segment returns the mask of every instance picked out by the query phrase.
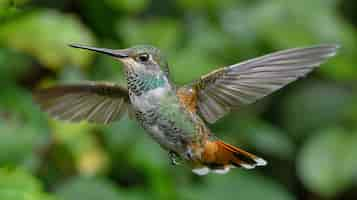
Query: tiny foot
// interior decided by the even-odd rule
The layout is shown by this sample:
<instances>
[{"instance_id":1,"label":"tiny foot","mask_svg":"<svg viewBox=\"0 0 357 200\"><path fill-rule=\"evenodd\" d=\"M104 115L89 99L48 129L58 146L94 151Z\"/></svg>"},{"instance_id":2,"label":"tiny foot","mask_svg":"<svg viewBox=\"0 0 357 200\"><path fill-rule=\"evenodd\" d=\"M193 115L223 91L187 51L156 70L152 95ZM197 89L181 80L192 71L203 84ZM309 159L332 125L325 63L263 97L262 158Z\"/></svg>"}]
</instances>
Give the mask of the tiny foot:
<instances>
[{"instance_id":1,"label":"tiny foot","mask_svg":"<svg viewBox=\"0 0 357 200\"><path fill-rule=\"evenodd\" d=\"M172 151L169 152L169 157L171 161L171 164L174 165L179 165L180 163L179 161L181 160L177 153L176 153Z\"/></svg>"}]
</instances>

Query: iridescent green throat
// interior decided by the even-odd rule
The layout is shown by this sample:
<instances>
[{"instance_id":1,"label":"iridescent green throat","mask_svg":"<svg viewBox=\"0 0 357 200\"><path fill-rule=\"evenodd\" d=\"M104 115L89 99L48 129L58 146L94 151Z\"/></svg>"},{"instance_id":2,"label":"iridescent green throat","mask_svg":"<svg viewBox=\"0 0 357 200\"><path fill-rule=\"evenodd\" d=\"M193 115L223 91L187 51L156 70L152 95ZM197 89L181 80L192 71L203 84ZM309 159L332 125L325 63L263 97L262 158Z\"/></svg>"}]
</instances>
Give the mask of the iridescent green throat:
<instances>
[{"instance_id":1,"label":"iridescent green throat","mask_svg":"<svg viewBox=\"0 0 357 200\"><path fill-rule=\"evenodd\" d=\"M161 87L164 87L167 79L163 73L158 74L144 73L139 73L131 72L127 77L128 85L129 89L138 96L145 92Z\"/></svg>"},{"instance_id":2,"label":"iridescent green throat","mask_svg":"<svg viewBox=\"0 0 357 200\"><path fill-rule=\"evenodd\" d=\"M165 78L163 74L158 75L148 74L143 74L141 78L141 79L143 83L143 91L147 91L161 87L163 87L164 86L166 82Z\"/></svg>"}]
</instances>

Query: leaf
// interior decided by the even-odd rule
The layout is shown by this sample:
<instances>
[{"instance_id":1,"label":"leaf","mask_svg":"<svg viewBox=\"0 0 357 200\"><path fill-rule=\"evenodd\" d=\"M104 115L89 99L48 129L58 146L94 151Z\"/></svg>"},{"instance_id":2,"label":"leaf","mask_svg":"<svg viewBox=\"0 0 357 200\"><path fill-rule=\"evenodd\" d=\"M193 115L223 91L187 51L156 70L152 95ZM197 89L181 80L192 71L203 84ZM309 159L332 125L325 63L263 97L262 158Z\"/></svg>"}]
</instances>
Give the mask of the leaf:
<instances>
[{"instance_id":1,"label":"leaf","mask_svg":"<svg viewBox=\"0 0 357 200\"><path fill-rule=\"evenodd\" d=\"M149 3L149 1L147 0L123 0L119 1L115 0L105 0L105 2L113 8L120 10L122 10L127 11L131 13L136 13L141 11L145 9Z\"/></svg>"},{"instance_id":2,"label":"leaf","mask_svg":"<svg viewBox=\"0 0 357 200\"><path fill-rule=\"evenodd\" d=\"M26 4L29 0L0 0L0 22L1 24L1 20L6 19L12 17L20 12L20 10L22 9L18 8Z\"/></svg>"},{"instance_id":3,"label":"leaf","mask_svg":"<svg viewBox=\"0 0 357 200\"><path fill-rule=\"evenodd\" d=\"M244 130L245 135L252 145L256 148L258 152L263 152L266 154L275 156L284 159L288 160L292 158L295 150L295 147L291 140L286 133L274 126L267 123L261 122L257 122L252 124Z\"/></svg>"},{"instance_id":4,"label":"leaf","mask_svg":"<svg viewBox=\"0 0 357 200\"><path fill-rule=\"evenodd\" d=\"M124 199L131 200L150 199L148 194L140 191L134 191L130 190L122 191L119 187L115 185L111 182L105 179L80 177L75 177L68 181L63 184L63 185L56 188L55 192L60 199L65 200L96 200L100 199L111 200L115 200Z\"/></svg>"},{"instance_id":5,"label":"leaf","mask_svg":"<svg viewBox=\"0 0 357 200\"><path fill-rule=\"evenodd\" d=\"M347 189L353 182L356 177L357 171L357 161L355 158L357 151L357 136L356 132L351 133L346 131L341 128L329 128L331 129L326 129L311 137L303 147L299 155L297 165L299 176L305 185L312 191L316 192L325 197L333 197Z\"/></svg>"},{"instance_id":6,"label":"leaf","mask_svg":"<svg viewBox=\"0 0 357 200\"><path fill-rule=\"evenodd\" d=\"M0 7L11 6L19 6L24 4L28 2L28 0L1 0L0 3Z\"/></svg>"},{"instance_id":7,"label":"leaf","mask_svg":"<svg viewBox=\"0 0 357 200\"><path fill-rule=\"evenodd\" d=\"M0 26L0 42L5 44L10 47L28 53L36 58L45 66L51 69L57 69L66 64L85 65L89 63L90 61L91 54L81 52L77 50L69 48L67 45L73 42L80 43L81 41L89 45L93 44L94 39L92 33L78 21L78 20L75 16L61 14L55 11L47 10L43 10L41 11L34 11L24 16L12 20Z\"/></svg>"},{"instance_id":8,"label":"leaf","mask_svg":"<svg viewBox=\"0 0 357 200\"><path fill-rule=\"evenodd\" d=\"M120 199L119 193L113 184L105 180L96 179L92 178L78 177L79 178L74 178L66 182L61 186L56 189L55 192L57 196L64 200L96 200L100 199L111 200L116 200Z\"/></svg>"},{"instance_id":9,"label":"leaf","mask_svg":"<svg viewBox=\"0 0 357 200\"><path fill-rule=\"evenodd\" d=\"M177 83L182 84L186 84L198 79L202 75L207 73L214 69L217 69L216 64L216 58L207 54L205 54L206 52L200 50L200 49L192 47L193 48L185 48L176 53L175 57L170 61L171 68L170 68L173 78Z\"/></svg>"},{"instance_id":10,"label":"leaf","mask_svg":"<svg viewBox=\"0 0 357 200\"><path fill-rule=\"evenodd\" d=\"M324 82L305 82L305 84L295 90L297 91L290 90L291 94L284 98L281 108L282 113L280 116L284 127L297 138L303 139L303 136L310 132L326 126L326 124L336 124L340 122L344 119L344 114L349 105L353 103L350 91L344 88Z\"/></svg>"},{"instance_id":11,"label":"leaf","mask_svg":"<svg viewBox=\"0 0 357 200\"><path fill-rule=\"evenodd\" d=\"M117 154L124 151L126 152L128 148L132 147L136 142L142 140L146 133L135 120L136 119L129 119L128 116L123 116L123 118L119 121L112 124L110 126L102 127L103 133L104 131L103 136L106 144L109 151L110 152L114 154Z\"/></svg>"},{"instance_id":12,"label":"leaf","mask_svg":"<svg viewBox=\"0 0 357 200\"><path fill-rule=\"evenodd\" d=\"M42 186L40 182L36 179L26 172L18 169L14 170L9 170L2 168L0 170L0 200L35 200L39 199L44 200L55 200L55 198L43 192Z\"/></svg>"},{"instance_id":13,"label":"leaf","mask_svg":"<svg viewBox=\"0 0 357 200\"><path fill-rule=\"evenodd\" d=\"M21 125L21 123L15 120L6 120L5 122L1 118L0 127L0 163L3 167L3 165L16 164L20 165L33 156L34 156L34 152L38 145L41 141L42 137L38 134L37 129L28 124Z\"/></svg>"},{"instance_id":14,"label":"leaf","mask_svg":"<svg viewBox=\"0 0 357 200\"><path fill-rule=\"evenodd\" d=\"M31 67L31 63L29 58L28 57L10 50L3 48L1 49L0 50L0 82L8 81L13 82L14 82L26 74L30 68Z\"/></svg>"},{"instance_id":15,"label":"leaf","mask_svg":"<svg viewBox=\"0 0 357 200\"><path fill-rule=\"evenodd\" d=\"M32 169L36 168L36 163L32 163L37 159L38 155L36 154L45 144L46 146L49 139L48 131L48 127L45 120L41 115L39 109L36 109L31 99L31 95L26 91L23 90L12 84L9 84L3 88L0 94L0 161L1 165L9 165L16 164L20 166L27 167Z\"/></svg>"},{"instance_id":16,"label":"leaf","mask_svg":"<svg viewBox=\"0 0 357 200\"><path fill-rule=\"evenodd\" d=\"M253 3L248 6L233 6L221 14L223 28L237 37L243 43L250 42L254 42L261 45L263 40L276 49L283 49L322 43L339 43L342 47L336 57L323 66L325 66L321 71L327 76L331 78L343 80L345 79L354 80L357 73L355 66L356 58L353 52L357 52L356 42L357 44L356 30L353 26L346 22L340 16L337 8L337 0L322 1L320 0L312 2L308 0L292 1L269 0L259 3Z\"/></svg>"},{"instance_id":17,"label":"leaf","mask_svg":"<svg viewBox=\"0 0 357 200\"><path fill-rule=\"evenodd\" d=\"M220 9L226 8L233 5L237 2L233 0L223 0L219 1L213 0L197 0L193 1L189 0L178 0L177 2L178 6L182 7L184 9L189 9L206 10L213 9L211 10L222 8Z\"/></svg>"},{"instance_id":18,"label":"leaf","mask_svg":"<svg viewBox=\"0 0 357 200\"><path fill-rule=\"evenodd\" d=\"M214 200L223 198L227 200L239 199L260 200L262 199L267 200L291 200L295 199L284 187L267 178L258 175L254 175L249 172L238 171L234 170L228 175L223 175L212 174L208 175L203 184L199 186L194 186L186 187L179 193L182 195L182 199L188 199L193 200L197 199ZM195 189L191 188L194 187Z\"/></svg>"},{"instance_id":19,"label":"leaf","mask_svg":"<svg viewBox=\"0 0 357 200\"><path fill-rule=\"evenodd\" d=\"M129 46L141 44L150 44L158 47L164 50L173 49L177 44L182 35L182 28L180 24L176 21L171 19L162 19L160 18L156 19L148 19L144 21L135 20L131 19L125 19L120 21L117 27L118 32L125 42L126 46Z\"/></svg>"},{"instance_id":20,"label":"leaf","mask_svg":"<svg viewBox=\"0 0 357 200\"><path fill-rule=\"evenodd\" d=\"M107 169L109 162L108 156L93 134L93 128L96 127L85 122L75 124L66 122L52 121L52 132L53 130L55 140L64 145L74 157L76 163L76 167L81 174L86 175L92 175L99 174Z\"/></svg>"}]
</instances>

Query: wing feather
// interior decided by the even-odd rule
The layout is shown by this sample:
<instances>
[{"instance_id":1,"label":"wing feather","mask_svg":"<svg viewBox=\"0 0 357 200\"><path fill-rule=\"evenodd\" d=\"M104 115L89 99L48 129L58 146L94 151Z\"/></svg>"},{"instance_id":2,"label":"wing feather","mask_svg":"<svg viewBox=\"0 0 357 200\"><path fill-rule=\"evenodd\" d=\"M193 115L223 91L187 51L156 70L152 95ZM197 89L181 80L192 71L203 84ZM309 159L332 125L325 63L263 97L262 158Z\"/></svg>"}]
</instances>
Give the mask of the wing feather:
<instances>
[{"instance_id":1,"label":"wing feather","mask_svg":"<svg viewBox=\"0 0 357 200\"><path fill-rule=\"evenodd\" d=\"M126 88L114 84L106 83L98 83L90 82L85 84L57 86L45 89L42 89L34 93L34 100L40 105L41 109L47 112L51 116L56 119L77 122L84 120L91 122L107 124L120 118L130 104L129 99L128 92Z\"/></svg>"},{"instance_id":2,"label":"wing feather","mask_svg":"<svg viewBox=\"0 0 357 200\"><path fill-rule=\"evenodd\" d=\"M338 48L338 45L318 45L309 47L289 49L270 54L216 70L204 76L199 80L189 85L182 87L189 91L194 91L191 95L197 95L197 105L198 111L208 122L213 123L220 118L232 110L240 107L246 104L252 103L261 98L306 75L316 67L323 63L329 58L335 55Z\"/></svg>"}]
</instances>

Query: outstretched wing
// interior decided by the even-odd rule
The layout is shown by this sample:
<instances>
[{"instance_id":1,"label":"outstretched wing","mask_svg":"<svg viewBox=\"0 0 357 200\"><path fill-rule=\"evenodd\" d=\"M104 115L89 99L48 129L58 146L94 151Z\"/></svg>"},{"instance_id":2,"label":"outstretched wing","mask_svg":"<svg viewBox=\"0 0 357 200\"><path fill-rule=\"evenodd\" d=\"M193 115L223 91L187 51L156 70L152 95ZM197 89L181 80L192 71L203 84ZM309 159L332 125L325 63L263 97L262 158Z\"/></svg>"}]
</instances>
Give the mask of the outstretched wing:
<instances>
[{"instance_id":1,"label":"outstretched wing","mask_svg":"<svg viewBox=\"0 0 357 200\"><path fill-rule=\"evenodd\" d=\"M277 52L219 69L208 74L202 77L197 81L189 85L184 86L177 91L184 92L191 95L191 99L196 99L195 104L199 113L204 117L206 121L213 123L231 110L241 107L243 105L252 103L261 98L281 88L291 82L299 78L304 76L331 57L335 55L338 45L319 45L305 48L295 48Z\"/></svg>"},{"instance_id":2,"label":"outstretched wing","mask_svg":"<svg viewBox=\"0 0 357 200\"><path fill-rule=\"evenodd\" d=\"M127 109L130 103L127 89L117 85L109 83L102 83L91 82L84 84L69 85L50 87L52 88L42 89L34 93L34 100L40 105L41 109L47 112L51 116L57 119L75 122L86 120L90 122L101 123L106 124L120 118Z\"/></svg>"}]
</instances>

